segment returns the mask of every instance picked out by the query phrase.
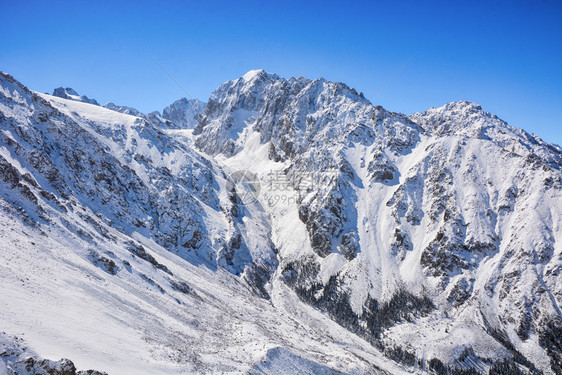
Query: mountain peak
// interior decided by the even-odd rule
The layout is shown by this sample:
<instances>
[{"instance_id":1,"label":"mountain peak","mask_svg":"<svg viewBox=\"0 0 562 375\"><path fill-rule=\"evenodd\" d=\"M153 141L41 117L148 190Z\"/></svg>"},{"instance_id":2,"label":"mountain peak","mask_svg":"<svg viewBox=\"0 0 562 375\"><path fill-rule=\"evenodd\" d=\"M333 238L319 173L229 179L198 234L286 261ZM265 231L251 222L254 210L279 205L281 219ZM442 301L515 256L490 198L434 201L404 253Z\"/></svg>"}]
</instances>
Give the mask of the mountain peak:
<instances>
[{"instance_id":1,"label":"mountain peak","mask_svg":"<svg viewBox=\"0 0 562 375\"><path fill-rule=\"evenodd\" d=\"M244 81L250 82L254 81L258 79L269 79L276 80L281 78L281 77L273 73L266 72L264 69L258 69L256 70L251 70L249 71L241 77Z\"/></svg>"},{"instance_id":2,"label":"mountain peak","mask_svg":"<svg viewBox=\"0 0 562 375\"><path fill-rule=\"evenodd\" d=\"M95 99L91 99L84 95L80 96L75 90L69 87L65 88L59 87L53 90L52 96L60 97L60 98L77 101L97 105L99 106L99 103Z\"/></svg>"},{"instance_id":3,"label":"mountain peak","mask_svg":"<svg viewBox=\"0 0 562 375\"><path fill-rule=\"evenodd\" d=\"M189 99L184 97L176 101L164 109L162 115L163 118L172 122L180 129L190 129L194 128L200 116L202 116L205 110L206 103L196 99Z\"/></svg>"},{"instance_id":4,"label":"mountain peak","mask_svg":"<svg viewBox=\"0 0 562 375\"><path fill-rule=\"evenodd\" d=\"M460 100L462 101L458 101L450 102L446 104L439 108L444 110L451 111L471 111L469 112L481 111L483 110L481 106L479 104L465 100Z\"/></svg>"}]
</instances>

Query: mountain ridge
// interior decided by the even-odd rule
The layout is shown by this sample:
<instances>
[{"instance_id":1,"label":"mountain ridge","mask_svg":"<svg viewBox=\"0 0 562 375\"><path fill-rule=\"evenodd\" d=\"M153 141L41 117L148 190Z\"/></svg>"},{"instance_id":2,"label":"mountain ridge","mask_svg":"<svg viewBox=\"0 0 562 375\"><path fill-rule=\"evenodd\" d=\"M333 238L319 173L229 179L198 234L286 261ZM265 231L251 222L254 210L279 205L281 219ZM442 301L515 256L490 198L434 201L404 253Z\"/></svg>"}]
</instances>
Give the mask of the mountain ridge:
<instances>
[{"instance_id":1,"label":"mountain ridge","mask_svg":"<svg viewBox=\"0 0 562 375\"><path fill-rule=\"evenodd\" d=\"M494 258L502 258L509 262L510 247L518 240L502 241L501 219L518 226L522 218L512 219L513 201L522 201L520 184L535 184L531 191L557 191L560 187L560 149L507 124L474 103L455 102L411 116L393 113L372 105L347 86L322 80L286 79L253 71L249 78L226 82L211 95L205 116L194 131L195 145L211 155L222 155L236 164L244 164L246 159L259 159L254 138L258 136L260 145L269 144L269 158L281 163L287 176L299 177L301 173L335 173L335 179L321 188L296 192L298 215L292 216L305 224L312 251L280 266L295 291L305 301L330 313L334 319L351 330L368 336L375 335L378 329L365 331L360 327L378 316L371 316L364 304L379 303L403 296L399 286L402 279L414 294L404 298L413 299L423 286L443 307L454 304L458 312L473 308L465 303L480 293L480 303L488 302L488 297L472 286L488 278L487 288L499 285L491 273L478 276L481 262ZM548 249L541 258L553 260L552 269L558 269L560 259L553 252L552 242L555 238L546 231L539 235L526 232L536 243ZM546 172L543 180L533 182L519 173L507 173L511 162L528 175L541 168ZM544 302L551 306L546 318L559 316L558 298L548 293ZM497 315L489 311L480 331L495 340L489 321L497 321ZM342 297L334 304L317 296L323 290ZM454 180L463 181L463 185L475 190L474 198L459 190ZM528 197L530 206L518 208L525 212L543 198L532 194ZM487 159L491 154L499 162L493 168L478 163ZM413 262L418 262L415 280L406 275ZM529 299L541 291L521 285ZM246 160L250 172L260 174L259 168ZM521 309L521 324L526 325L528 313ZM376 213L364 212L373 205L382 208ZM395 224L379 219L387 215L393 218ZM516 304L517 297L511 298L504 293L502 297ZM501 303L493 302L494 309L502 311ZM538 285L543 284L542 277L532 277ZM394 233L394 239L389 241L384 233ZM374 275L374 285L365 289L364 282L371 283ZM408 176L412 169L417 168L417 176ZM512 314L504 303L506 318ZM513 178L512 186L500 187ZM361 254L366 249L377 257ZM396 255L383 255L385 248ZM524 263L527 250L519 255ZM505 199L491 198L504 193ZM504 265L495 271L502 275ZM560 294L552 280L550 286ZM559 193L550 197L559 201ZM319 283L311 288L311 279ZM297 191L298 181L291 185ZM532 245L521 243L523 249ZM385 201L378 200L387 193ZM510 267L519 267L515 261ZM341 256L348 259L335 261Z\"/></svg>"},{"instance_id":2,"label":"mountain ridge","mask_svg":"<svg viewBox=\"0 0 562 375\"><path fill-rule=\"evenodd\" d=\"M275 372L298 352L303 355L298 372L335 371L346 373L494 373L501 371L557 372L562 296L560 230L562 160L560 148L510 126L474 103L459 101L408 116L376 106L345 84L299 77L286 79L259 69L222 85L213 92L192 133L168 127L147 118L122 114L100 107L32 92L3 72L0 84L0 121L2 125L2 221L20 238L22 252L40 258L23 233L48 233L43 251L53 255L45 261L52 273L60 268L92 292L74 291L104 311L103 290L111 290L122 304L138 304L114 288L118 287L146 301L175 300L149 312L142 302L137 308L144 312L138 326L118 323L115 330L144 331L144 342L158 346L160 355L152 354L162 368L259 373ZM248 334L238 340L234 329L222 345L230 354L220 354L225 365L192 352L187 362L164 359L182 352L169 338L207 350L220 330L232 326L214 310L222 303L232 306L233 326L261 327L264 350L251 349L246 355L231 348L252 343ZM7 320L17 321L18 302L29 290L9 281ZM75 364L107 371L103 361L85 362L81 355L65 348L58 338L60 357L77 356ZM1 278L30 277L25 264L15 259ZM284 320L306 327L307 339L299 343ZM196 344L186 332L209 329L210 337ZM208 306L212 314L205 316L185 306ZM178 333L170 316L182 316L184 320ZM14 259L10 247L2 246L2 256ZM261 322L251 305L267 311ZM42 292L57 298L57 289L40 288ZM138 358L141 352L122 352L121 357ZM252 370L248 365L262 359L267 363ZM232 296L240 296L245 303L235 303ZM124 371L108 363L117 374ZM96 338L90 334L92 352ZM3 230L4 238L16 236ZM163 323L162 334L154 328ZM29 326L26 334L37 336Z\"/></svg>"}]
</instances>

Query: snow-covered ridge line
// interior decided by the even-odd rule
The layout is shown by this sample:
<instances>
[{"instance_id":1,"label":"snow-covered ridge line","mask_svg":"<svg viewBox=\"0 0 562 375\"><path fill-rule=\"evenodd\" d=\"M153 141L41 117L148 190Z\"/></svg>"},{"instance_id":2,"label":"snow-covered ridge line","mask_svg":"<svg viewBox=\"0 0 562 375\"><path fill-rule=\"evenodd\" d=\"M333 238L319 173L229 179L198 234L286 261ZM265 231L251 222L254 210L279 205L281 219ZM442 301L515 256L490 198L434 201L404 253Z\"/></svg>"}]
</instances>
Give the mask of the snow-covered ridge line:
<instances>
[{"instance_id":1,"label":"snow-covered ridge line","mask_svg":"<svg viewBox=\"0 0 562 375\"><path fill-rule=\"evenodd\" d=\"M155 125L164 129L193 129L199 118L205 109L206 103L196 99L181 98L170 105L164 108L162 114L158 111L145 114L134 108L126 106L117 105L112 102L109 102L103 105L104 108L138 117L143 118ZM101 105L94 99L90 99L84 95L79 95L74 89L59 87L53 91L52 96L99 106Z\"/></svg>"}]
</instances>

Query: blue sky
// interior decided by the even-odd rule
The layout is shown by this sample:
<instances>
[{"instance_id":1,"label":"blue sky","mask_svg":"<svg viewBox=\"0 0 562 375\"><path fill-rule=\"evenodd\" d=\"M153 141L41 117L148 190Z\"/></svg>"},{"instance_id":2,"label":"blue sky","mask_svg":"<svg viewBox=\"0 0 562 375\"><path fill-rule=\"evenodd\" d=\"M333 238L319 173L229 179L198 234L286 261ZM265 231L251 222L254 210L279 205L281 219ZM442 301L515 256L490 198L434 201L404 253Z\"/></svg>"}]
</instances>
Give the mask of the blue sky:
<instances>
[{"instance_id":1,"label":"blue sky","mask_svg":"<svg viewBox=\"0 0 562 375\"><path fill-rule=\"evenodd\" d=\"M68 86L101 102L111 101L146 111L159 110L185 94L165 75L151 59L155 59L194 97L206 100L218 85L227 80L237 78L252 69L262 68L286 77L301 76L344 82L362 92L374 102L394 111L410 113L462 99L476 102L510 123L535 133L547 141L562 144L562 1L505 1L466 2L398 1L371 2L363 1L325 2L304 1L188 2L160 0L156 2L86 1L14 1L0 0L2 35L0 46L0 69L9 73L33 90L50 93L57 86ZM394 71L409 61L377 95L372 96Z\"/></svg>"}]
</instances>

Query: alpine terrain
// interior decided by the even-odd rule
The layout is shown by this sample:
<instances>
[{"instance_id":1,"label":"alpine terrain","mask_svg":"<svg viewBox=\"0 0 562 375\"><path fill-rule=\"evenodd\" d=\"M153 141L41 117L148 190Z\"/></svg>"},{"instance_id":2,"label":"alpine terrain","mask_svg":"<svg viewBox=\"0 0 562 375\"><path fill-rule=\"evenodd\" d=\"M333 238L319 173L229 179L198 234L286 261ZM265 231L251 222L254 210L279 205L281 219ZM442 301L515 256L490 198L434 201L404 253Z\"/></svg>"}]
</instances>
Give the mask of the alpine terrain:
<instances>
[{"instance_id":1,"label":"alpine terrain","mask_svg":"<svg viewBox=\"0 0 562 375\"><path fill-rule=\"evenodd\" d=\"M58 88L50 95L31 91L5 72L0 77L0 374L182 374L186 373L265 374L562 374L562 149L505 122L473 102L455 102L408 116L377 106L345 84L300 77L287 79L258 69L219 86L206 102L182 98L160 112L145 113L109 102L103 106L70 88Z\"/></svg>"}]
</instances>

